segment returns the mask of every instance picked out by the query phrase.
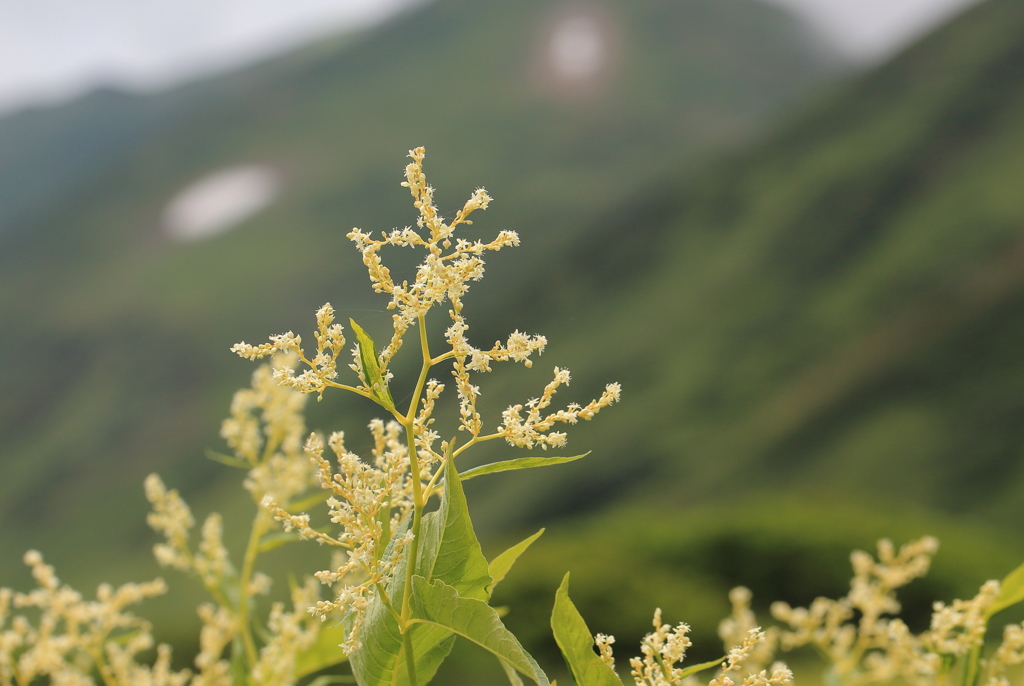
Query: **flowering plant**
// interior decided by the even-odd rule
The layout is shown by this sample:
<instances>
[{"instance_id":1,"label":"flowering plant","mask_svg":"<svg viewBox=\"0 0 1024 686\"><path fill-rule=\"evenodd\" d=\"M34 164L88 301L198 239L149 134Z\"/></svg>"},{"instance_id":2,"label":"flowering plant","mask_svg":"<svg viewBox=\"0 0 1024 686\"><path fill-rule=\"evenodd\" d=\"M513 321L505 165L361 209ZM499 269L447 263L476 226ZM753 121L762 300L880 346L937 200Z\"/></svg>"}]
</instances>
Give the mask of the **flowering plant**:
<instances>
[{"instance_id":1,"label":"flowering plant","mask_svg":"<svg viewBox=\"0 0 1024 686\"><path fill-rule=\"evenodd\" d=\"M213 457L248 472L244 484L257 506L244 555L237 565L224 547L221 516L208 515L193 546L194 517L185 501L153 474L144 485L152 510L147 522L164 538L153 550L160 564L195 575L213 599L199 608L202 625L194 671L172 669L170 647L157 645L155 660L140 659L154 644L150 625L127 611L128 605L167 591L163 581L99 588L94 602L60 582L36 551L25 556L39 588L26 594L0 588L0 686L93 686L98 678L106 686L290 686L299 682L316 686L354 681L363 686L418 686L431 680L459 637L494 655L514 686L525 677L539 686L549 685L547 674L504 625L499 611L488 604L494 589L543 530L486 561L471 521L462 482L483 475L559 464L585 457L528 456L459 470L459 457L476 444L501 439L514 448L561 448L567 444L563 426L590 419L620 398L620 385L611 384L591 403L552 410L555 394L570 382L569 371L557 367L539 397L507 407L494 430L486 430L474 376L491 371L493 363L511 361L530 367L546 346L545 337L517 332L487 349L471 345L462 305L471 283L482 278L485 253L519 245L516 233L502 230L490 243L454 235L492 199L480 188L448 223L442 220L423 172L423 148L412 150L404 181L418 211L417 225L375 237L355 228L348 235L360 252L374 290L390 297L394 331L382 351L355 321L350 320L352 382L341 381L337 359L345 352L346 334L329 303L316 311L315 351L292 332L274 336L265 344L232 346L242 358L270 360L254 371L251 387L236 392L221 432L234 454ZM808 610L777 603L772 612L789 629L757 627L746 589L732 591L733 614L719 626L727 654L716 661L681 667L689 642L687 624L666 625L659 609L629 673L637 686L695 685L698 672L716 670L708 686L782 686L793 681L789 668L774 659L777 650L813 644L830 663L829 679L838 684L884 683L898 677L920 684L947 684L957 674L963 686L1008 686L1007 669L1024 661L1024 626L1008 626L1001 646L986 660L982 651L987 622L994 613L1024 599L1024 566L999 583L990 581L973 601L937 605L931 628L916 637L897 617L895 589L926 572L937 543L927 538L896 551L887 541L880 544L878 560L856 552L850 595L837 601L818 599ZM556 593L550 624L577 686L619 686L610 635L593 636L568 595L568 574ZM310 393L322 397L327 388L351 392L379 406L385 418L371 421L372 455L364 460L347 448L344 432L307 434L303 411ZM261 553L295 540L315 541L336 550L331 565L291 585L291 604L273 603L265 620L254 618L254 598L269 592L272 579L256 568ZM423 360L407 405L394 402L391 363L414 328ZM448 367L457 394L460 438L444 438L433 428L435 408L447 386L431 374ZM425 251L412 283L395 279L380 255L387 246ZM431 309L448 304L443 351L436 351L426 322ZM315 526L309 510L325 503L330 526Z\"/></svg>"}]
</instances>

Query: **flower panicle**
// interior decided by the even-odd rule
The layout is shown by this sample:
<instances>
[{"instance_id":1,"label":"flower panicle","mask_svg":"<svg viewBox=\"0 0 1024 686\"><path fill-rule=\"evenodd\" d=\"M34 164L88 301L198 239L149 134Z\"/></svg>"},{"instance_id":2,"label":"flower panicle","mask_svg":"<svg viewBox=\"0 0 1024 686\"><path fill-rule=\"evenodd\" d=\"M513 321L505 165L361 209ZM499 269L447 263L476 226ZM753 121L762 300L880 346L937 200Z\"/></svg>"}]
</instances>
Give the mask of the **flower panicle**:
<instances>
[{"instance_id":1,"label":"flower panicle","mask_svg":"<svg viewBox=\"0 0 1024 686\"><path fill-rule=\"evenodd\" d=\"M87 600L77 591L60 581L51 565L46 564L39 551L31 550L24 555L24 562L31 570L36 588L24 594L5 589L0 589L0 683L28 684L43 680L58 684L84 685L93 683L90 675L95 671L101 671L108 681L119 686L186 686L192 678L190 670L173 671L170 666L171 650L168 645L154 643L149 623L127 610L131 605L166 593L167 587L162 578L142 583L128 583L118 587L103 583L97 588L95 600ZM140 654L156 647L156 656L151 665L138 662ZM23 609L34 610L35 623L25 615L11 612Z\"/></svg>"},{"instance_id":2,"label":"flower panicle","mask_svg":"<svg viewBox=\"0 0 1024 686\"><path fill-rule=\"evenodd\" d=\"M551 405L553 397L561 386L569 384L571 378L568 370L555 367L553 380L547 385L539 398L532 399L524 405L512 405L502 413L503 423L498 429L498 434L513 446L531 448L538 444L542 449L565 446L566 440L566 433L550 430L557 424L575 424L581 419L589 421L602 409L618 402L621 396L621 386L617 383L608 384L600 397L583 406L573 403L565 409L546 414L542 412Z\"/></svg>"},{"instance_id":3,"label":"flower panicle","mask_svg":"<svg viewBox=\"0 0 1024 686\"><path fill-rule=\"evenodd\" d=\"M540 397L517 409L494 434L481 435L484 422L476 406L481 391L471 375L491 371L493 363L512 361L530 367L547 346L547 338L516 331L489 348L478 348L469 341L463 301L472 283L483 277L486 253L519 245L519 235L505 229L489 240L455 235L461 225L471 225L473 212L487 208L492 200L484 188L477 188L449 222L442 217L423 169L424 149L412 149L402 185L408 188L418 215L415 225L375 234L354 228L347 235L360 253L373 290L388 296L394 331L381 351L355 321L350 322L356 341L350 345L352 386L340 380L337 360L347 342L332 305L326 304L316 313L316 354L306 353L301 337L292 332L276 335L261 345L238 343L231 350L250 360L273 358L254 375L253 388L238 394L222 430L238 461L251 465L246 485L270 521L302 539L313 540L341 551L328 568L313 575L322 584L332 586L332 594L309 605L315 618L339 617L345 621L347 636L343 646L349 654L360 646L360 628L370 603L388 588L395 570L415 538L415 516L439 490L439 465L477 442L501 437L515 446L564 445L566 435L553 427L589 419L619 398L619 384L610 384L602 395L585 406L572 404L566 409L546 413L558 388L569 382L569 372L559 369ZM266 383L284 388L280 398L302 408L294 396L321 395L331 386L371 398L391 413L394 421L373 420L369 426L374 445L365 460L347 449L344 432L336 432L325 438L315 433L306 438L303 461L295 458L303 423L293 422L276 431L288 413L276 412L272 422L267 407L272 398ZM402 346L406 333L419 326L424 367L406 412L399 412L390 396L391 362ZM431 367L450 360L459 407L459 429L472 435L457 451L434 429L434 411L446 385L428 376ZM422 249L423 258L408 279L397 278L381 257L387 247ZM443 335L449 349L437 355L430 354L425 317L432 307L446 304L450 322ZM321 526L304 510L304 501L295 498L313 481L325 492L329 524ZM283 608L274 613L276 625L285 626Z\"/></svg>"}]
</instances>

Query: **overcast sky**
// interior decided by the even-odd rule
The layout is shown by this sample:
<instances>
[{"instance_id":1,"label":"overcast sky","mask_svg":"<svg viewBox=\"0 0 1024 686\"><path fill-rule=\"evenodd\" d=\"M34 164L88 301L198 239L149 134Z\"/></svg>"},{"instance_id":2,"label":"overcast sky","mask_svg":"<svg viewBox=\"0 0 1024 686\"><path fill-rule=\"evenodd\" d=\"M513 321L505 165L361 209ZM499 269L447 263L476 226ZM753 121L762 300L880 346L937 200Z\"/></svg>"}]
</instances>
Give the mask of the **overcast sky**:
<instances>
[{"instance_id":1,"label":"overcast sky","mask_svg":"<svg viewBox=\"0 0 1024 686\"><path fill-rule=\"evenodd\" d=\"M405 6L425 0L0 0L0 112L67 99L100 84L151 89L236 66L347 28L371 25ZM866 61L881 59L975 0L766 0L794 10L851 58Z\"/></svg>"}]
</instances>

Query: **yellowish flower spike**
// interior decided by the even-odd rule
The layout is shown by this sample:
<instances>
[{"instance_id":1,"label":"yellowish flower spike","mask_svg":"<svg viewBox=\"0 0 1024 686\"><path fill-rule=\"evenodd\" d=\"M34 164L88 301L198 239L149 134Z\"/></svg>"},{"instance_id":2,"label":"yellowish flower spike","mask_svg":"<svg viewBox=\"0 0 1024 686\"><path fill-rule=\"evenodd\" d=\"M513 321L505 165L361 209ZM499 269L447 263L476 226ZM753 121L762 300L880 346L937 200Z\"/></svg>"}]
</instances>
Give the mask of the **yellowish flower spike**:
<instances>
[{"instance_id":1,"label":"yellowish flower spike","mask_svg":"<svg viewBox=\"0 0 1024 686\"><path fill-rule=\"evenodd\" d=\"M491 241L471 240L455 235L476 210L485 210L492 200L484 189L477 189L450 222L444 220L434 202L434 192L423 172L424 149L411 150L403 184L410 191L418 216L415 226L380 234L379 238L356 228L347 235L359 251L374 290L389 297L393 328L388 344L377 353L370 338L352 321L356 342L352 350L352 378L347 384L339 376L337 359L346 342L330 303L317 311L316 355L306 354L301 337L289 331L257 346L239 342L231 350L250 360L292 354L292 362L275 357L272 380L292 390L321 397L327 387L348 390L379 403L392 417L369 424L374 443L371 460L365 461L345 448L344 433L336 432L326 441L334 460L326 458L324 439L315 434L308 438L305 450L317 470L320 487L330 493L327 503L334 532L313 527L309 514L289 510L286 500L264 485L262 505L286 531L345 551L339 563L315 575L323 583L337 587L333 598L317 602L310 611L321 618L331 613L350 617L352 629L343 647L348 653L360 648L359 630L366 609L407 553L415 554L419 517L427 500L435 491L447 451L455 457L477 443L500 438L516 448L562 447L567 435L555 428L589 419L620 398L620 385L610 383L601 397L584 406L575 403L562 410L548 411L559 388L570 383L569 371L558 368L539 398L507 408L496 431L487 434L476 404L481 392L472 375L491 372L493 363L511 361L529 366L548 344L545 337L515 331L489 348L479 348L470 343L463 302L471 283L484 276L484 254L520 244L516 232L502 230ZM390 362L402 347L406 333L417 327L423 360L421 372L408 407L396 408L388 390ZM459 430L470 435L457 450L432 429L434 408L446 386L428 375L433 367L449 361L459 404ZM253 460L264 440L255 429L254 399L243 395L237 399L223 433L240 459ZM381 257L385 248L408 248L424 251L412 281L396 279ZM432 355L427 332L427 315L433 307L447 303L446 350ZM392 539L393 533L412 515L412 527L400 538ZM254 390L262 386L262 377L254 378Z\"/></svg>"}]
</instances>

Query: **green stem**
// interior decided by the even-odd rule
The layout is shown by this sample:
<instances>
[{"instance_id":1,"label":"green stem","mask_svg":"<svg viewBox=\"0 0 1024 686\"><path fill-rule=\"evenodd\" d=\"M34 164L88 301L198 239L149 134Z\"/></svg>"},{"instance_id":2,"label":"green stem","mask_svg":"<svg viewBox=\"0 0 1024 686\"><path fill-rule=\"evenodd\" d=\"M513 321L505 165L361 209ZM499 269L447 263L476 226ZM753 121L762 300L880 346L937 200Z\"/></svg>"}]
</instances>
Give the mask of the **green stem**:
<instances>
[{"instance_id":1,"label":"green stem","mask_svg":"<svg viewBox=\"0 0 1024 686\"><path fill-rule=\"evenodd\" d=\"M425 320L425 316L421 315L418 319L421 347L423 358L423 362L417 384L411 398L408 410L403 423L410 427L415 419L419 401L430 370L434 362L430 356ZM410 431L409 436L410 448L414 445L414 437Z\"/></svg>"},{"instance_id":2,"label":"green stem","mask_svg":"<svg viewBox=\"0 0 1024 686\"><path fill-rule=\"evenodd\" d=\"M117 686L117 682L103 655L102 639L95 649L90 651L97 668L97 670L106 686Z\"/></svg>"},{"instance_id":3,"label":"green stem","mask_svg":"<svg viewBox=\"0 0 1024 686\"><path fill-rule=\"evenodd\" d=\"M401 616L394 608L383 584L377 583L375 586L377 591L380 595L382 601L385 607L400 626L403 626L403 622Z\"/></svg>"},{"instance_id":4,"label":"green stem","mask_svg":"<svg viewBox=\"0 0 1024 686\"><path fill-rule=\"evenodd\" d=\"M403 635L404 650L406 657L406 663L408 674L408 679L410 686L418 686L415 665L415 657L413 652L412 635L411 637L412 625L408 625Z\"/></svg>"},{"instance_id":5,"label":"green stem","mask_svg":"<svg viewBox=\"0 0 1024 686\"><path fill-rule=\"evenodd\" d=\"M964 668L963 686L973 686L977 683L980 672L980 661L982 649L982 644L980 643L973 647L968 657L967 663Z\"/></svg>"},{"instance_id":6,"label":"green stem","mask_svg":"<svg viewBox=\"0 0 1024 686\"><path fill-rule=\"evenodd\" d=\"M422 490L419 475L419 468L414 439L410 438L408 442L414 507L412 532L413 538L407 560L401 613L403 620L407 622L410 616L410 602L412 579L417 559L423 506ZM407 435L411 435L414 425L410 422L406 425Z\"/></svg>"},{"instance_id":7,"label":"green stem","mask_svg":"<svg viewBox=\"0 0 1024 686\"><path fill-rule=\"evenodd\" d=\"M418 556L418 547L421 531L422 512L425 504L420 479L420 469L416 446L415 427L416 411L432 362L430 357L424 316L419 316L419 322L421 346L423 354L423 366L409 405L408 412L402 423L405 428L409 455L414 507L412 531L413 538L406 561L406 571L400 619L410 686L417 686L412 639L411 608L412 580Z\"/></svg>"},{"instance_id":8,"label":"green stem","mask_svg":"<svg viewBox=\"0 0 1024 686\"><path fill-rule=\"evenodd\" d=\"M250 667L255 664L258 659L258 654L249 619L249 588L258 551L259 543L266 531L270 522L268 513L261 508L254 519L244 557L239 582L240 586L237 613L238 629L242 638L247 660Z\"/></svg>"},{"instance_id":9,"label":"green stem","mask_svg":"<svg viewBox=\"0 0 1024 686\"><path fill-rule=\"evenodd\" d=\"M497 433L481 436L475 436L463 446L454 452L453 457L456 457L475 444L499 438L503 434Z\"/></svg>"}]
</instances>

